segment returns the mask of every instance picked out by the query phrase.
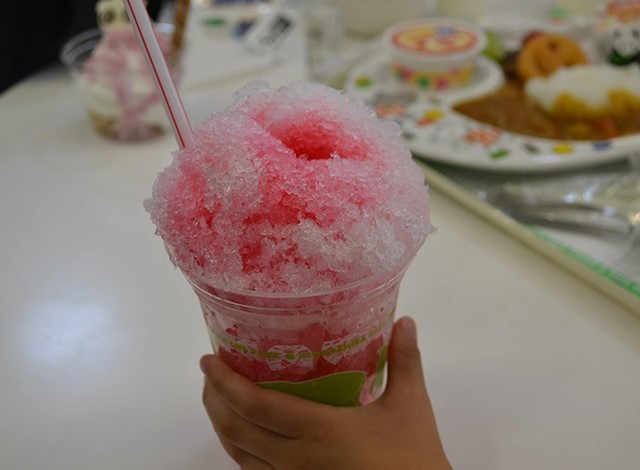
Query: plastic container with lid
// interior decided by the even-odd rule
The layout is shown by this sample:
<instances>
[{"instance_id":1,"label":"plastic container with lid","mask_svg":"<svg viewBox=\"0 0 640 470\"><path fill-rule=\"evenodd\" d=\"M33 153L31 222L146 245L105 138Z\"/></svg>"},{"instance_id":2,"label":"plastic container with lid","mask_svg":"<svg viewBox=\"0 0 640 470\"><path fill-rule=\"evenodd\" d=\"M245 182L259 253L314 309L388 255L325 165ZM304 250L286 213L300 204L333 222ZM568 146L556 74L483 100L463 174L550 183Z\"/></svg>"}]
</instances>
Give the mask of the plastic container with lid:
<instances>
[{"instance_id":1,"label":"plastic container with lid","mask_svg":"<svg viewBox=\"0 0 640 470\"><path fill-rule=\"evenodd\" d=\"M393 73L399 79L423 90L437 90L442 91L468 85L472 78L479 56L486 46L487 41L483 31L474 25L456 19L436 18L404 22L391 27L385 34L385 44L391 55L391 65Z\"/></svg>"}]
</instances>

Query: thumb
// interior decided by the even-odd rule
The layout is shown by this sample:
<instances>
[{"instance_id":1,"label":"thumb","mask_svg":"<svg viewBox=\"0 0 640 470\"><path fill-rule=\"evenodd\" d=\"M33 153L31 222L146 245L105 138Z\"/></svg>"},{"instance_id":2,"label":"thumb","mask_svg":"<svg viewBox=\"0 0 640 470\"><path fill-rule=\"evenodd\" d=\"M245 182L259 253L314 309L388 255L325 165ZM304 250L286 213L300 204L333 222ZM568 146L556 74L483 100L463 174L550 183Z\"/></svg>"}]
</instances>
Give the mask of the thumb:
<instances>
[{"instance_id":1,"label":"thumb","mask_svg":"<svg viewBox=\"0 0 640 470\"><path fill-rule=\"evenodd\" d=\"M417 344L417 334L416 325L413 319L409 317L403 317L395 323L391 340L388 363L388 380L384 397L385 401L403 400L417 394L421 396L426 393L424 378L420 354Z\"/></svg>"}]
</instances>

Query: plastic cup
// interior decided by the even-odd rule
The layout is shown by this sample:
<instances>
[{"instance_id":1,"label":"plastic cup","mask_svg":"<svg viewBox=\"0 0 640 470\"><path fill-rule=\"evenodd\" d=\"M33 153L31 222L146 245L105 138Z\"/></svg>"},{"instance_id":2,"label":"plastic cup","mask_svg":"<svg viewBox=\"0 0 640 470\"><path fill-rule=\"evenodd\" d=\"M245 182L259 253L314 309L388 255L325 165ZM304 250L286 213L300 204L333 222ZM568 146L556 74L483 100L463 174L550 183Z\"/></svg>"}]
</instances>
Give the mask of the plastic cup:
<instances>
[{"instance_id":1,"label":"plastic cup","mask_svg":"<svg viewBox=\"0 0 640 470\"><path fill-rule=\"evenodd\" d=\"M474 25L456 19L446 18L431 18L429 19L407 21L391 27L385 34L384 43L391 56L390 64L393 75L399 80L421 90L432 90L443 91L467 86L471 81L477 65L477 61L487 42L484 32Z\"/></svg>"},{"instance_id":2,"label":"plastic cup","mask_svg":"<svg viewBox=\"0 0 640 470\"><path fill-rule=\"evenodd\" d=\"M169 129L169 124L163 110L162 105L152 78L145 63L142 60L142 67L134 69L115 66L90 66L87 62L103 34L99 29L92 29L73 37L63 47L60 57L62 62L70 72L80 92L89 115L92 126L99 134L108 138L124 141L142 141L162 135ZM176 83L181 77L181 55L179 51L166 59L173 78ZM158 35L170 37L174 28L171 24L158 24L156 28Z\"/></svg>"},{"instance_id":3,"label":"plastic cup","mask_svg":"<svg viewBox=\"0 0 640 470\"><path fill-rule=\"evenodd\" d=\"M293 394L308 399L337 406L360 406L374 401L383 391L387 353L400 283L408 263L402 269L393 273L365 279L359 282L329 291L299 295L220 291L188 279L199 299L214 351L234 370L263 387Z\"/></svg>"}]
</instances>

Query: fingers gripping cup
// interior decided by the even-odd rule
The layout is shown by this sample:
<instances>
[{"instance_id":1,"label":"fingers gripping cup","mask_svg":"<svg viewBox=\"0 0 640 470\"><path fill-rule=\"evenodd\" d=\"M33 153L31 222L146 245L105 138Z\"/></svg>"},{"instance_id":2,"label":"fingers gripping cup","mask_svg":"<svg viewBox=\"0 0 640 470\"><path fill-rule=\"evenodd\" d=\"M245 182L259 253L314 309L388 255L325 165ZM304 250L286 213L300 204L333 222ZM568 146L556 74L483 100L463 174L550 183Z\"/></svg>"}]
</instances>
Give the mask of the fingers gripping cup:
<instances>
[{"instance_id":1,"label":"fingers gripping cup","mask_svg":"<svg viewBox=\"0 0 640 470\"><path fill-rule=\"evenodd\" d=\"M402 274L432 229L429 220L429 196L421 169L413 162L396 123L380 121L367 107L337 91L317 84L296 84L274 90L261 81L239 90L230 109L213 115L197 127L188 144L174 156L173 163L159 175L145 206L165 243L170 258L189 280L200 300L214 348L233 369L263 386L338 405L357 405L370 402L380 394L386 354Z\"/></svg>"}]
</instances>

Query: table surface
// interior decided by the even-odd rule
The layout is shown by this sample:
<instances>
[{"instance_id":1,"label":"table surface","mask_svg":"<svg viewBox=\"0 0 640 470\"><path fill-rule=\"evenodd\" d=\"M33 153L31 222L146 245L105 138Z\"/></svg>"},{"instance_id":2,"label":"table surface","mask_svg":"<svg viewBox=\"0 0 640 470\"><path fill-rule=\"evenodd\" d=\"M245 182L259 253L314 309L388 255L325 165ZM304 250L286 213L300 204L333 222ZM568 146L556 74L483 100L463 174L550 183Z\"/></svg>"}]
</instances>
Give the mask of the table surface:
<instances>
[{"instance_id":1,"label":"table surface","mask_svg":"<svg viewBox=\"0 0 640 470\"><path fill-rule=\"evenodd\" d=\"M92 132L72 82L62 70L53 70L28 80L0 97L0 257L3 261L0 276L0 469L236 469L217 442L200 402L202 379L197 360L211 349L195 296L169 261L142 206L156 174L169 163L175 144L171 137L134 145L103 140ZM456 469L638 469L638 440L640 436L640 319L438 193L432 193L432 219L440 232L427 241L409 270L402 287L398 312L416 317L428 384L447 454ZM230 91L256 75L278 84L302 78L303 66L292 62L273 66L256 63L231 76L219 72L188 78L183 99L194 122L228 103ZM227 57L245 65L252 61L240 49ZM193 43L192 55L205 50Z\"/></svg>"}]
</instances>

